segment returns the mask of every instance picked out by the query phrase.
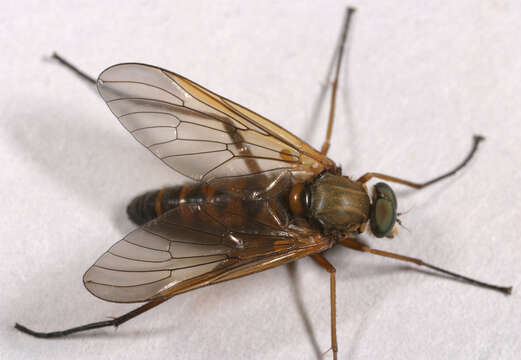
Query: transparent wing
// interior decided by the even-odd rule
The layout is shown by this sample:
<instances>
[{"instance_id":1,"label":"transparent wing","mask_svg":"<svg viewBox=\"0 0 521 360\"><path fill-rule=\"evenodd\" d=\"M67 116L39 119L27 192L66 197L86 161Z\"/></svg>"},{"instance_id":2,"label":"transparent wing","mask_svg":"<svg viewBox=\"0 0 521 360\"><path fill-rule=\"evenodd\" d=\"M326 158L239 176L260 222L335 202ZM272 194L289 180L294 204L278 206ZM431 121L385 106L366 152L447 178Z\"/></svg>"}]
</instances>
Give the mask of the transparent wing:
<instances>
[{"instance_id":1,"label":"transparent wing","mask_svg":"<svg viewBox=\"0 0 521 360\"><path fill-rule=\"evenodd\" d=\"M98 88L101 95L113 113L133 136L166 164L177 171L197 181L208 181L215 178L244 175L283 169L288 169L302 176L311 176L336 167L333 161L322 155L308 144L274 123L247 109L208 90L181 76L157 67L141 64L129 63L112 66L101 73L98 79Z\"/></svg>"},{"instance_id":2,"label":"transparent wing","mask_svg":"<svg viewBox=\"0 0 521 360\"><path fill-rule=\"evenodd\" d=\"M174 209L129 234L104 253L84 275L84 284L92 294L102 299L115 302L143 302L156 297L174 294L265 269L320 250L327 241L320 234L306 230L287 230L257 221L210 204L187 204Z\"/></svg>"}]
</instances>

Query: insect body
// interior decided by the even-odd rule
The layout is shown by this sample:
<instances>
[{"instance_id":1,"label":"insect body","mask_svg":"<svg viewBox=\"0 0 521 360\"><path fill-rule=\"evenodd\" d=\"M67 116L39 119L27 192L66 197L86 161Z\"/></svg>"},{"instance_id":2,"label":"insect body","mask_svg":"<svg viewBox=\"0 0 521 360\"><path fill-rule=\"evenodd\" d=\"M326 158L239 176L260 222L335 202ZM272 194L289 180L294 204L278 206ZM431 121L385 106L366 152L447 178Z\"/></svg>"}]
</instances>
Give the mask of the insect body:
<instances>
[{"instance_id":1,"label":"insect body","mask_svg":"<svg viewBox=\"0 0 521 360\"><path fill-rule=\"evenodd\" d=\"M356 236L365 231L367 224L375 237L393 237L397 220L397 198L388 184L379 182L369 191L365 183L374 177L420 189L452 175L469 161L483 137L475 136L472 149L467 157L458 167L428 182L416 183L384 174L368 173L356 180L342 175L339 167L326 156L332 129L336 89L343 47L339 52L332 97L332 106L326 140L320 152L281 127L246 108L212 92L182 76L154 66L132 63L115 65L104 71L95 82L102 97L123 126L142 144L168 166L192 179L192 183L150 192L135 198L126 209L131 220L141 226L108 249L84 275L84 284L90 292L101 299L117 302L146 302L142 306L115 319L97 322L61 331L45 333L36 332L16 323L19 330L38 337L50 338L108 326L118 326L180 293L243 276L309 256L330 273L331 295L331 346L335 359L337 354L335 291L335 269L321 253L338 244L354 249L421 265L478 285L510 294L511 289L477 281L428 264L421 260L370 248L357 241ZM346 37L351 10L347 14L342 44ZM58 60L78 72L74 67L56 55Z\"/></svg>"},{"instance_id":2,"label":"insect body","mask_svg":"<svg viewBox=\"0 0 521 360\"><path fill-rule=\"evenodd\" d=\"M137 197L128 205L127 212L129 217L136 225L141 225L182 204L199 204L210 203L230 211L246 212L250 217L274 216L274 222L281 226L287 226L298 218L306 218L309 225L313 224L319 226L325 231L337 230L346 233L359 233L363 231L371 213L375 214L381 210L374 209L370 212L371 205L367 188L361 184L344 177L325 172L308 183L296 183L290 172L282 172L273 179L265 175L256 175L241 179L231 179L214 184L192 184L183 186L171 187L149 192ZM392 190L388 188L391 196L395 199ZM396 200L394 200L394 211L396 207ZM381 182L376 188L383 186ZM390 223L394 224L394 220L390 219ZM383 214L378 217L379 222ZM376 216L373 222L377 223Z\"/></svg>"}]
</instances>

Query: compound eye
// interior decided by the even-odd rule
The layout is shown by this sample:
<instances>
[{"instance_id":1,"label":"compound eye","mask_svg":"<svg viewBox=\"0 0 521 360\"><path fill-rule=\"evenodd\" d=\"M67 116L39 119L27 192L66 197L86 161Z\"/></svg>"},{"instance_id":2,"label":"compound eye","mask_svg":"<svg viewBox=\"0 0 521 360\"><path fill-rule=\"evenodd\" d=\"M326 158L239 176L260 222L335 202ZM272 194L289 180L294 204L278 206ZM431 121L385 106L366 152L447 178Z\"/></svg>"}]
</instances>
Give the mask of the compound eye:
<instances>
[{"instance_id":1,"label":"compound eye","mask_svg":"<svg viewBox=\"0 0 521 360\"><path fill-rule=\"evenodd\" d=\"M392 189L386 183L377 183L374 188L374 198L371 210L371 223L370 221L371 230L376 237L384 237L392 231L396 221L396 211L397 203L395 195Z\"/></svg>"}]
</instances>

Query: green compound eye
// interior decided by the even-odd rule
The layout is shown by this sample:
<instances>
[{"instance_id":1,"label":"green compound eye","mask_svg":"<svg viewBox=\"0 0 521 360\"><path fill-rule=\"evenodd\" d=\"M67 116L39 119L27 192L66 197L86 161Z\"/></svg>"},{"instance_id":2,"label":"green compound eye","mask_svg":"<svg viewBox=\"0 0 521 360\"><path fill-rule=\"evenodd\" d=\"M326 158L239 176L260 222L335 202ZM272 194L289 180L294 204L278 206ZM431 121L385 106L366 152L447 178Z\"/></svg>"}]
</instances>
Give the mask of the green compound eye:
<instances>
[{"instance_id":1,"label":"green compound eye","mask_svg":"<svg viewBox=\"0 0 521 360\"><path fill-rule=\"evenodd\" d=\"M375 236L379 238L384 237L392 231L396 221L396 216L397 202L396 197L392 189L386 183L377 183L374 187L373 202L371 208L371 219L370 224L371 230Z\"/></svg>"}]
</instances>

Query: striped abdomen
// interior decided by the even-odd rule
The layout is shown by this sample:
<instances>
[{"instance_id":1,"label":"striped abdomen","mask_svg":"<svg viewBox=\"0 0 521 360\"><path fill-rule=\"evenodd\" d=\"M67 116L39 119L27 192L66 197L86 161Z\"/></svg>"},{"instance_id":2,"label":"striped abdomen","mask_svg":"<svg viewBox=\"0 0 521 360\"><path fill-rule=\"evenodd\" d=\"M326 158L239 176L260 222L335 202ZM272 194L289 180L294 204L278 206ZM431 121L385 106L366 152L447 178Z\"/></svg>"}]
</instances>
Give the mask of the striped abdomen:
<instances>
[{"instance_id":1,"label":"striped abdomen","mask_svg":"<svg viewBox=\"0 0 521 360\"><path fill-rule=\"evenodd\" d=\"M287 224L291 216L289 207L292 185L290 173L281 173L271 177L263 175L247 177L239 179L228 179L216 180L211 184L190 184L165 188L161 190L151 191L137 197L128 205L127 212L130 219L138 225L142 225L154 219L168 211L183 204L206 204L218 207L223 213L244 215L244 219L255 219L266 224L275 224L279 226ZM299 202L299 194L293 194L295 198L293 203ZM297 204L292 204L293 208L298 208Z\"/></svg>"},{"instance_id":2,"label":"striped abdomen","mask_svg":"<svg viewBox=\"0 0 521 360\"><path fill-rule=\"evenodd\" d=\"M191 184L189 185L179 186L164 188L160 190L151 191L134 198L127 207L127 213L131 221L138 225L142 225L171 209L176 207L181 203L196 203L206 201L207 195L203 185L197 184Z\"/></svg>"}]
</instances>

